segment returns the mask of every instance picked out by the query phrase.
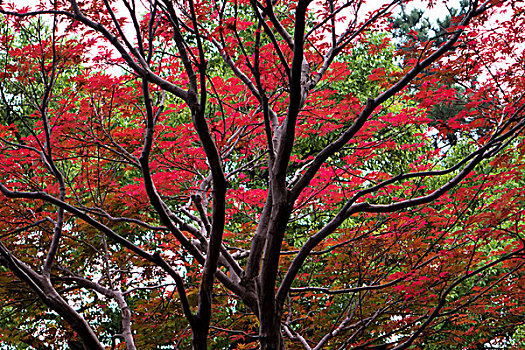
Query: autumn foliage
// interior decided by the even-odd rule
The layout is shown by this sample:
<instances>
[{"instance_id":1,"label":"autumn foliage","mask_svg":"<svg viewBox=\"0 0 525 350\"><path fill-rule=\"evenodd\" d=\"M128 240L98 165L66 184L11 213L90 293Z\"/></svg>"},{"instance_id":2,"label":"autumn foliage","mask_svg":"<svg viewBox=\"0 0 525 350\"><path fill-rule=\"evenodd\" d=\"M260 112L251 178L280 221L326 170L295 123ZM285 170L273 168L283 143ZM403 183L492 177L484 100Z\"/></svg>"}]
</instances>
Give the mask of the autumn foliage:
<instances>
[{"instance_id":1,"label":"autumn foliage","mask_svg":"<svg viewBox=\"0 0 525 350\"><path fill-rule=\"evenodd\" d=\"M525 341L525 248L524 75L525 7L518 1L472 1L430 40L422 41L415 30L393 37L392 20L402 2L326 1L189 0L111 1L42 0L25 9L10 2L1 3L0 76L0 341L9 349L397 349L451 349L520 348ZM439 1L418 2L428 12L444 6Z\"/></svg>"}]
</instances>

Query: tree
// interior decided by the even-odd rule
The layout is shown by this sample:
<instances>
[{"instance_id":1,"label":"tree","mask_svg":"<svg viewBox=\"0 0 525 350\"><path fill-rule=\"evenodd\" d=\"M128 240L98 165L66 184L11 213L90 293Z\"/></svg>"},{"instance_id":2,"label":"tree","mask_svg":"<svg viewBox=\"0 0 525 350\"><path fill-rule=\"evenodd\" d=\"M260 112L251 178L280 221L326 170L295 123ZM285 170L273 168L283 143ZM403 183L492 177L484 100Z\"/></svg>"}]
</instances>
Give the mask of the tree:
<instances>
[{"instance_id":1,"label":"tree","mask_svg":"<svg viewBox=\"0 0 525 350\"><path fill-rule=\"evenodd\" d=\"M523 338L524 255L523 222L523 108L523 5L512 1L472 1L437 39L405 41L410 48L394 49L389 36L389 17L401 1L388 2L366 12L362 1L187 1L153 0L141 5L129 0L53 1L25 9L2 3L2 125L0 131L0 261L1 335L15 347L104 349L111 348L143 349L164 347L285 349L360 348L390 349L504 346L513 347ZM439 119L428 117L437 105L454 104L454 117ZM459 86L469 100L456 104ZM12 330L39 329L36 336ZM442 146L451 132L457 139Z\"/></svg>"}]
</instances>

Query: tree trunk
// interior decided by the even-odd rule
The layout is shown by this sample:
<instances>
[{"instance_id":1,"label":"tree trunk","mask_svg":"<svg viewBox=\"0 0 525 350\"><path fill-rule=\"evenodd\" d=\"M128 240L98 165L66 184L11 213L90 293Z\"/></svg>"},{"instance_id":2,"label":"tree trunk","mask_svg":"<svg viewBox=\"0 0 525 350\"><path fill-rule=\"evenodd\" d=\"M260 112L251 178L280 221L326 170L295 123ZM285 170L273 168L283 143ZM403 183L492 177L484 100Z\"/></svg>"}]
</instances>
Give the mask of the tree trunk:
<instances>
[{"instance_id":1,"label":"tree trunk","mask_svg":"<svg viewBox=\"0 0 525 350\"><path fill-rule=\"evenodd\" d=\"M279 313L275 312L271 313L266 312L266 314L263 309L261 312L260 322L261 322L259 335L260 337L260 350L285 350L284 343L281 332L280 321Z\"/></svg>"},{"instance_id":2,"label":"tree trunk","mask_svg":"<svg viewBox=\"0 0 525 350\"><path fill-rule=\"evenodd\" d=\"M207 350L207 348L208 327L203 327L197 324L193 327L192 328L192 350Z\"/></svg>"}]
</instances>

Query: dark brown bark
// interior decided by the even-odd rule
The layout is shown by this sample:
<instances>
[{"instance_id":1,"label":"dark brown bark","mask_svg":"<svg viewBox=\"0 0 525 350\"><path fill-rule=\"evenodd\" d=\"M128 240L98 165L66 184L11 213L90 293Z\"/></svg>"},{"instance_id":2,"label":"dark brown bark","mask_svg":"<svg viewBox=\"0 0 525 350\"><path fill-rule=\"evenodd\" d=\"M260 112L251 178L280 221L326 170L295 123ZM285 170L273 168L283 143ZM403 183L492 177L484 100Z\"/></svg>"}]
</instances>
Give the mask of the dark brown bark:
<instances>
[{"instance_id":1,"label":"dark brown bark","mask_svg":"<svg viewBox=\"0 0 525 350\"><path fill-rule=\"evenodd\" d=\"M207 344L209 328L209 322L203 322L197 321L192 328L192 350L208 350Z\"/></svg>"},{"instance_id":2,"label":"dark brown bark","mask_svg":"<svg viewBox=\"0 0 525 350\"><path fill-rule=\"evenodd\" d=\"M0 263L8 268L21 280L27 283L31 289L35 292L43 303L62 317L78 335L82 343L86 349L95 350L104 350L105 348L100 342L97 336L84 318L71 307L55 290L49 279L43 277L38 274L21 261L9 253L4 246L0 244Z\"/></svg>"},{"instance_id":3,"label":"dark brown bark","mask_svg":"<svg viewBox=\"0 0 525 350\"><path fill-rule=\"evenodd\" d=\"M204 34L199 32L199 26L191 0L189 18L194 26L183 33L181 26L187 26L169 0L163 2L174 32L173 37L190 84L185 90L156 75L149 67L142 39L138 39L139 49L135 49L125 38L122 28L117 24L117 31L122 38L84 15L75 1L71 0L72 12L56 12L85 24L105 36L122 56L129 67L141 78L147 119L143 149L139 162L150 203L167 231L171 233L203 268L199 291L198 310L195 315L189 306L182 278L157 254L151 254L141 249L83 211L66 202L64 184L58 171L53 167L61 183L61 194L58 199L43 192L24 192L10 191L0 183L0 191L9 198L36 198L58 206L60 218L45 267L46 275L42 277L22 264L6 251L2 251L1 260L21 279L29 284L46 305L57 312L78 334L86 349L103 349L94 332L83 318L56 291L47 277L59 248L61 228L65 211L75 215L135 254L160 267L175 280L185 316L192 330L192 348L199 350L206 350L211 318L213 289L216 276L228 288L239 296L256 314L260 322L259 335L260 348L266 350L280 350L285 348L281 326L283 305L297 274L315 247L342 225L349 216L358 212L387 213L431 202L459 183L476 165L496 153L500 144L523 127L523 122L518 124L446 171L404 174L358 192L322 229L311 235L292 262L280 286L277 285L281 249L295 201L329 158L335 155L360 131L377 107L398 93L429 66L453 48L463 31L452 33L450 39L432 54L420 61L390 88L375 98L370 98L353 124L334 141L318 153L312 163L291 189L287 189L288 165L294 146L297 119L309 92L322 77L337 54L349 43L350 39L365 31L371 22L386 13L390 6L381 11L346 39L337 40L333 29L332 48L324 58L324 63L315 76L309 73L309 64L304 57L304 46L308 0L299 0L295 13L295 31L292 38L274 14L273 1L267 0L265 6L252 0L253 9L262 27L275 47L288 80L289 102L286 117L282 125L271 126L272 111L262 86L256 59L251 69L255 76L256 85L240 70L226 53L221 53L222 57L263 106L265 129L269 153L269 193L254 236L245 271L240 268L222 244L225 221L227 184L220 154L209 129L205 111L207 102L206 57L203 46ZM149 165L149 158L154 140L156 118L148 84L154 84L186 102L209 166L213 208L210 221L202 207L199 214L206 225L208 240L204 238L205 248L201 250L184 233L156 189ZM367 194L375 192L390 184L404 179L448 174L459 170L458 175L437 190L427 195L387 205L377 205L356 201ZM221 258L236 268L236 272L241 278L241 284L217 270ZM407 348L439 312L444 303L443 298L439 305L413 336L397 349ZM290 68L277 42L278 34L293 52L293 59ZM485 5L472 9L459 24L466 26L471 19L484 11ZM190 55L186 35L193 36L197 44L197 55ZM276 29L275 34L266 21L266 16ZM129 308L125 308L127 320L131 319ZM50 164L53 165L50 151Z\"/></svg>"}]
</instances>

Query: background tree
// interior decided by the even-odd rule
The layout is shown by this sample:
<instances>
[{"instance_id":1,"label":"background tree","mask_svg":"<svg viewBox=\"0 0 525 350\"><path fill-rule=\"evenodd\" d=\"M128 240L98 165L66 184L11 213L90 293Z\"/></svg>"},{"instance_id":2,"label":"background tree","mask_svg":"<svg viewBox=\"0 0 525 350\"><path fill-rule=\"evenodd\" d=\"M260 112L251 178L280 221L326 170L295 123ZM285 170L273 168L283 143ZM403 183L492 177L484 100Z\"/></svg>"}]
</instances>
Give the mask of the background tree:
<instances>
[{"instance_id":1,"label":"background tree","mask_svg":"<svg viewBox=\"0 0 525 350\"><path fill-rule=\"evenodd\" d=\"M469 2L436 39L410 40L397 50L390 39L390 17L401 2L393 1L365 10L363 1L151 1L141 5L131 1L54 1L26 9L2 3L5 24L1 39L3 112L0 133L0 265L0 297L3 303L0 334L14 347L103 349L108 348L254 348L269 349L374 348L387 349L503 346L514 347L523 336L523 171L523 109L522 4L510 1ZM438 125L432 116L437 106L455 105L455 113ZM39 334L13 333L14 329L37 329ZM469 99L457 104L459 90Z\"/></svg>"}]
</instances>

